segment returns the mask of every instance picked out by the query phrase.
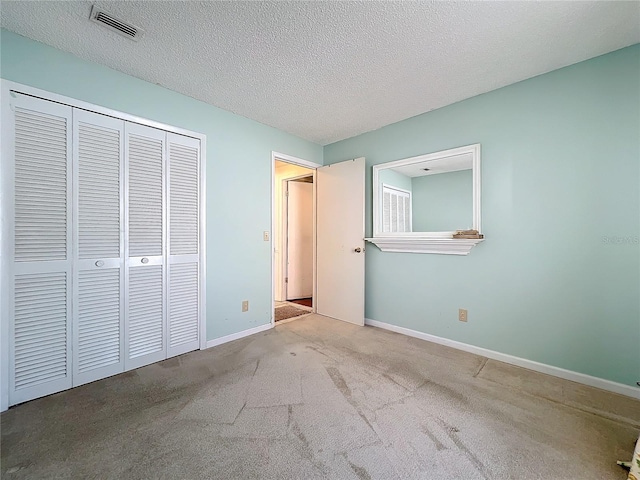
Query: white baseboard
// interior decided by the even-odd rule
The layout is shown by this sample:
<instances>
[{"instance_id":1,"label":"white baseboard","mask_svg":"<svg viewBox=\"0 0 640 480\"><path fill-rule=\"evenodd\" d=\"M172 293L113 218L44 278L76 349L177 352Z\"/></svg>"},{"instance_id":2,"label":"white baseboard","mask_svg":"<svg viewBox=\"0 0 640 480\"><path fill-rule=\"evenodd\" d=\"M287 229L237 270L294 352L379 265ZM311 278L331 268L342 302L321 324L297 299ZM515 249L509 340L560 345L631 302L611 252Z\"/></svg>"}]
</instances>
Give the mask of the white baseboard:
<instances>
[{"instance_id":1,"label":"white baseboard","mask_svg":"<svg viewBox=\"0 0 640 480\"><path fill-rule=\"evenodd\" d=\"M219 345L236 340L273 328L273 323L268 323L263 325L262 325L236 333L214 339L207 341L206 346L207 349Z\"/></svg>"},{"instance_id":2,"label":"white baseboard","mask_svg":"<svg viewBox=\"0 0 640 480\"><path fill-rule=\"evenodd\" d=\"M545 364L483 348L448 339L375 320L365 319L365 325L376 327L439 344L485 357L564 379L631 397L640 400L640 388L630 386Z\"/></svg>"}]
</instances>

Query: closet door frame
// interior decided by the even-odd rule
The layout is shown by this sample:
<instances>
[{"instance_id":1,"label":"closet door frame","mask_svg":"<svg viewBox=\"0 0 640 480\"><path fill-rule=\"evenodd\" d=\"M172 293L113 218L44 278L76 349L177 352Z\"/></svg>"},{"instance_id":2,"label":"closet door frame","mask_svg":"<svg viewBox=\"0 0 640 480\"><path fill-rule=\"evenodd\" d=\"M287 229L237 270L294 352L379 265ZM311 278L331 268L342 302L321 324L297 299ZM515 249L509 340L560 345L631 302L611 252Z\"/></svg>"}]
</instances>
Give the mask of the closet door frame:
<instances>
[{"instance_id":1,"label":"closet door frame","mask_svg":"<svg viewBox=\"0 0 640 480\"><path fill-rule=\"evenodd\" d=\"M168 132L194 138L200 140L200 179L199 231L200 251L199 262L200 284L200 316L199 335L200 349L207 349L206 306L206 156L207 149L206 136L200 133L115 110L4 79L0 79L0 91L1 103L0 118L3 127L1 132L0 151L3 160L0 164L0 412L9 409L9 399L10 356L9 352L10 336L9 323L10 311L11 265L13 261L13 242L11 237L13 233L13 161L7 161L13 158L14 147L12 138L13 128L7 128L13 124L10 102L12 91L73 107L109 116L130 122L157 128Z\"/></svg>"}]
</instances>

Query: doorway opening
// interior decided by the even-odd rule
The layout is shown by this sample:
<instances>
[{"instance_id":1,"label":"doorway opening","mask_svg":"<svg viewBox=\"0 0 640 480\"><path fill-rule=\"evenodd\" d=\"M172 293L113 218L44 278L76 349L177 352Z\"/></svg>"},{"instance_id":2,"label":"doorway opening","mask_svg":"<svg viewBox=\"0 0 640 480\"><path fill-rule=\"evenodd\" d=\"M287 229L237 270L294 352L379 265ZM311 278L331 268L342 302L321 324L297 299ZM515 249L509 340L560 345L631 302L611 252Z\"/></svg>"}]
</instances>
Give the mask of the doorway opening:
<instances>
[{"instance_id":1,"label":"doorway opening","mask_svg":"<svg viewBox=\"0 0 640 480\"><path fill-rule=\"evenodd\" d=\"M282 155L274 154L273 159L273 263L273 323L285 323L315 312L315 241L316 237L315 224L315 171L314 164Z\"/></svg>"}]
</instances>

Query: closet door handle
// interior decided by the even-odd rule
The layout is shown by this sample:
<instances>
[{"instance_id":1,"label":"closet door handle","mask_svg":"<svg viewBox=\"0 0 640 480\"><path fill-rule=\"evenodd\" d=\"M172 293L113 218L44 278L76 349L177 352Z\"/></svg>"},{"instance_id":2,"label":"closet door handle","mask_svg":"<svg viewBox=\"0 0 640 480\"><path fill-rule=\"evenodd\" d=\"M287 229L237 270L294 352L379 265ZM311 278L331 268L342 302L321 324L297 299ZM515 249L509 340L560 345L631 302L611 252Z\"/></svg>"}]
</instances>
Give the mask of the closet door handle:
<instances>
[{"instance_id":1,"label":"closet door handle","mask_svg":"<svg viewBox=\"0 0 640 480\"><path fill-rule=\"evenodd\" d=\"M100 260L99 260L95 262L95 266L97 267L101 267L104 266L104 261Z\"/></svg>"},{"instance_id":2,"label":"closet door handle","mask_svg":"<svg viewBox=\"0 0 640 480\"><path fill-rule=\"evenodd\" d=\"M149 261L150 260L146 257L144 257L141 259L141 263L143 264L147 264Z\"/></svg>"}]
</instances>

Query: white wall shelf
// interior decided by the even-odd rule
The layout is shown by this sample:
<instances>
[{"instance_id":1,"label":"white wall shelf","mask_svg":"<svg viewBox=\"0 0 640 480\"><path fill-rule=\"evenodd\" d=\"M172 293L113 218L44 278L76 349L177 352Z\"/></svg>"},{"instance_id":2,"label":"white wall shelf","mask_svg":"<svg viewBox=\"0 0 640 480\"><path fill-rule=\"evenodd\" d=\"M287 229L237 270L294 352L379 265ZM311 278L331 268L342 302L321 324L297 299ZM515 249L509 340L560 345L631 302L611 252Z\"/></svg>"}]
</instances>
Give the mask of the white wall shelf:
<instances>
[{"instance_id":1,"label":"white wall shelf","mask_svg":"<svg viewBox=\"0 0 640 480\"><path fill-rule=\"evenodd\" d=\"M386 237L382 236L377 236L373 238L365 238L366 241L373 243L383 252L419 253L435 254L458 255L468 255L472 248L485 239L464 239L442 238L436 238L429 236L420 237L416 236L407 237L393 236Z\"/></svg>"}]
</instances>

